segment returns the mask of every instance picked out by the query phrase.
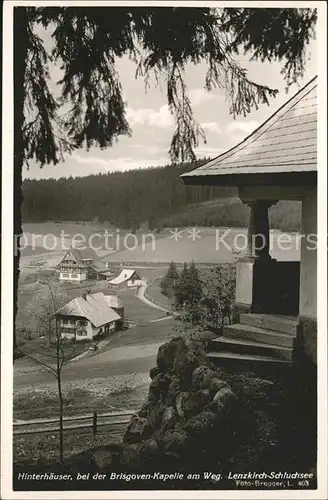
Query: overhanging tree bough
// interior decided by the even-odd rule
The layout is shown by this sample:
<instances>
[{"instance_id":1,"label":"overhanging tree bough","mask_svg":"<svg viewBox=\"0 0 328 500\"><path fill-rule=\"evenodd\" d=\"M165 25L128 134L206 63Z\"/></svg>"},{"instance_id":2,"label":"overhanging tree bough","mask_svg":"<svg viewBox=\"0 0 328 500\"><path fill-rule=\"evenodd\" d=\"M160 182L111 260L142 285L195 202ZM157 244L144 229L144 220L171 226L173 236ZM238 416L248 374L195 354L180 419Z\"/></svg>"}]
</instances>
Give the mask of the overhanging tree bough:
<instances>
[{"instance_id":1,"label":"overhanging tree bough","mask_svg":"<svg viewBox=\"0 0 328 500\"><path fill-rule=\"evenodd\" d=\"M111 146L119 136L132 133L126 118L122 85L116 67L116 59L127 56L136 63L136 78L144 78L146 86L150 86L150 77L155 76L156 81L165 80L168 103L176 125L170 148L171 159L175 162L195 159L194 149L200 138L205 139L204 131L194 119L189 95L184 79L184 70L188 64L206 63L205 88L210 91L217 86L225 91L232 116L245 115L277 94L277 90L250 80L245 69L234 58L242 51L256 60L282 60L282 70L288 86L303 75L307 45L314 34L317 10L305 9L224 9L168 7L95 7L49 7L35 8L17 9L17 20L26 38L25 49L19 47L17 53L24 69L24 120L22 130L24 162L34 158L42 165L63 160L63 153L84 146L88 149L93 146L104 148ZM51 89L49 64L60 66L63 74L57 84L59 92L56 97ZM37 32L40 25L51 32L54 47L48 52Z\"/></svg>"}]
</instances>

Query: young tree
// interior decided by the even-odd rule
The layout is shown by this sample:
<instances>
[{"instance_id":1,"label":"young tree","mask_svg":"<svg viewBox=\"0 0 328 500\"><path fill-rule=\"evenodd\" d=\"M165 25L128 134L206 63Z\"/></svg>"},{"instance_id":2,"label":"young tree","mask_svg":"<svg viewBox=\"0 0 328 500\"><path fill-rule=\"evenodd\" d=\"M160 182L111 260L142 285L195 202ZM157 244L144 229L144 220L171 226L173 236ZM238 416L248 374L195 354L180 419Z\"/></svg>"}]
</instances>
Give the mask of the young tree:
<instances>
[{"instance_id":1,"label":"young tree","mask_svg":"<svg viewBox=\"0 0 328 500\"><path fill-rule=\"evenodd\" d=\"M232 322L232 310L235 298L235 282L236 278L235 271L235 266L230 264L223 264L211 270L209 275L203 283L201 288L197 285L198 291L191 302L186 301L183 308L181 308L181 313L177 318L177 329L188 334L201 329L210 329L221 333L224 324ZM190 283L190 277L188 277L188 283ZM197 280L196 272L194 276ZM189 268L188 273L191 273Z\"/></svg>"},{"instance_id":2,"label":"young tree","mask_svg":"<svg viewBox=\"0 0 328 500\"><path fill-rule=\"evenodd\" d=\"M194 261L192 261L189 268L187 276L187 288L188 294L187 301L187 305L193 305L197 303L201 299L202 295L202 280L200 279L200 275L199 271L195 265Z\"/></svg>"},{"instance_id":3,"label":"young tree","mask_svg":"<svg viewBox=\"0 0 328 500\"><path fill-rule=\"evenodd\" d=\"M232 322L232 309L235 299L236 273L236 269L234 265L230 264L223 264L211 270L211 272L204 285L204 291L203 296L200 302L203 314L202 321L205 327L212 328L217 331L221 331L223 326L227 321L230 325Z\"/></svg>"},{"instance_id":4,"label":"young tree","mask_svg":"<svg viewBox=\"0 0 328 500\"><path fill-rule=\"evenodd\" d=\"M160 284L161 292L162 294L170 299L173 299L175 295L175 287L177 282L179 278L179 275L176 264L172 261L171 262L167 272L163 278Z\"/></svg>"},{"instance_id":5,"label":"young tree","mask_svg":"<svg viewBox=\"0 0 328 500\"><path fill-rule=\"evenodd\" d=\"M69 340L62 336L59 322L56 316L56 312L61 308L63 313L70 313L63 306L63 299L48 281L48 294L40 301L37 315L39 335L46 338L46 342L43 346L40 341L25 342L17 347L17 351L45 369L56 379L59 404L59 458L62 463L64 459L64 433L63 424L64 402L62 387L62 369L76 354L76 349L75 340Z\"/></svg>"},{"instance_id":6,"label":"young tree","mask_svg":"<svg viewBox=\"0 0 328 500\"><path fill-rule=\"evenodd\" d=\"M175 289L176 291L176 300L177 308L181 310L184 316L193 324L197 324L199 321L201 316L200 301L202 297L202 282L199 275L199 272L192 260L192 262L189 267L185 264L178 281Z\"/></svg>"},{"instance_id":7,"label":"young tree","mask_svg":"<svg viewBox=\"0 0 328 500\"><path fill-rule=\"evenodd\" d=\"M306 57L306 48L314 32L317 15L316 9L237 8L125 7L15 7L14 12L14 129L15 152L14 165L15 171L14 184L17 201L21 193L22 167L33 159L42 166L61 161L66 153L82 147L98 146L102 149L111 146L118 137L132 133L126 118L122 88L115 64L118 58L127 56L136 63L136 76L145 80L146 87L150 85L150 77L154 76L157 83L164 78L168 103L176 125L170 148L171 161L195 159L194 149L205 136L204 131L194 118L190 99L184 78L186 64L206 62L205 88L209 91L218 86L226 93L232 116L245 115L277 94L277 90L250 80L245 69L237 62L236 57L242 51L254 60L281 61L287 87L303 75ZM39 34L40 26L51 32L53 47L48 52ZM57 82L50 82L49 64L61 67L63 77ZM17 239L22 230L18 203L15 220L15 234ZM16 285L18 281L20 249L15 259Z\"/></svg>"},{"instance_id":8,"label":"young tree","mask_svg":"<svg viewBox=\"0 0 328 500\"><path fill-rule=\"evenodd\" d=\"M187 299L188 293L187 286L186 286L188 275L188 267L187 263L184 263L183 268L176 283L175 288L175 304L177 309L180 310L183 308L184 304Z\"/></svg>"}]
</instances>

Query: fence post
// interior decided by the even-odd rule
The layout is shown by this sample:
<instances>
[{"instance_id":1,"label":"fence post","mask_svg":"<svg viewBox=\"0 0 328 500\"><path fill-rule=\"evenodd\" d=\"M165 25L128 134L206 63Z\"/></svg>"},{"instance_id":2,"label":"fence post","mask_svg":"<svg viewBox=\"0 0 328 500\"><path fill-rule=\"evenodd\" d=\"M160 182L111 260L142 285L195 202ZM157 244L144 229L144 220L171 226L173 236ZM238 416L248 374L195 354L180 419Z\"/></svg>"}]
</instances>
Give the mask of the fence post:
<instances>
[{"instance_id":1,"label":"fence post","mask_svg":"<svg viewBox=\"0 0 328 500\"><path fill-rule=\"evenodd\" d=\"M95 438L97 433L97 413L95 410L93 413L93 438Z\"/></svg>"}]
</instances>

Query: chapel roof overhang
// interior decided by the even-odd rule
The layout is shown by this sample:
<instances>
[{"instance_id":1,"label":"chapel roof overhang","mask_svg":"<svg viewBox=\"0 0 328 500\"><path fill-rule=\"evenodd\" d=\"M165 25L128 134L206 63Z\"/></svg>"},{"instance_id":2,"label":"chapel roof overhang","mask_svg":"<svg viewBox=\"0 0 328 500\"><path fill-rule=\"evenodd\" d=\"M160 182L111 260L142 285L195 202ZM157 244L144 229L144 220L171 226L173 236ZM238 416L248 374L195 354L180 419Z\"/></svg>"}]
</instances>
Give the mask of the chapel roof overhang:
<instances>
[{"instance_id":1,"label":"chapel roof overhang","mask_svg":"<svg viewBox=\"0 0 328 500\"><path fill-rule=\"evenodd\" d=\"M188 185L215 185L230 186L276 184L291 185L308 185L317 183L317 77L315 77L273 114L259 127L240 143L229 150L192 171L186 173L181 176L184 183Z\"/></svg>"}]
</instances>

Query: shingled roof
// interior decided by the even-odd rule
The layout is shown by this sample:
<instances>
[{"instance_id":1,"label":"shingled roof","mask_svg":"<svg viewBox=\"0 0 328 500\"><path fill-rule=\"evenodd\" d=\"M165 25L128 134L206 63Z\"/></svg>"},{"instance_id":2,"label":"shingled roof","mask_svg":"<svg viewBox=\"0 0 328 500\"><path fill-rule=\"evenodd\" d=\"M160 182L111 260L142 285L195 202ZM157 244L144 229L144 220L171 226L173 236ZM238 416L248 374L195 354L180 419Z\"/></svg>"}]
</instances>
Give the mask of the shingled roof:
<instances>
[{"instance_id":1,"label":"shingled roof","mask_svg":"<svg viewBox=\"0 0 328 500\"><path fill-rule=\"evenodd\" d=\"M55 315L64 316L73 316L82 317L88 319L96 328L107 324L113 321L116 321L122 318L109 306L109 301L102 292L92 294L87 294L84 296L78 297L72 300L65 306L57 311Z\"/></svg>"},{"instance_id":2,"label":"shingled roof","mask_svg":"<svg viewBox=\"0 0 328 500\"><path fill-rule=\"evenodd\" d=\"M192 171L186 173L181 176L185 184L211 184L215 178L215 184L240 185L255 175L262 174L289 174L316 173L317 167L317 77L315 77L249 136L236 146Z\"/></svg>"}]
</instances>

